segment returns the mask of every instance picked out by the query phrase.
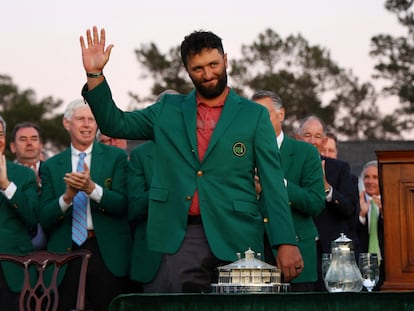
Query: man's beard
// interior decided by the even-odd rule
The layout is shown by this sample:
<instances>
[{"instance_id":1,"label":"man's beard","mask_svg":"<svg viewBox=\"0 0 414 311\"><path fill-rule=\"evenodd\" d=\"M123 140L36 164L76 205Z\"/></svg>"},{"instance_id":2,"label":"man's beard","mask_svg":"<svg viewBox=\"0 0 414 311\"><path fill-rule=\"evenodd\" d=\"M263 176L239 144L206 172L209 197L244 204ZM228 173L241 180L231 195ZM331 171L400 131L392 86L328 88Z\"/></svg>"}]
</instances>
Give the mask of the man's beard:
<instances>
[{"instance_id":1,"label":"man's beard","mask_svg":"<svg viewBox=\"0 0 414 311\"><path fill-rule=\"evenodd\" d=\"M218 77L216 86L212 87L205 87L201 82L197 81L190 76L191 79L198 93L202 96L207 99L213 99L219 96L224 91L227 86L227 74L226 70L223 70L222 74Z\"/></svg>"}]
</instances>

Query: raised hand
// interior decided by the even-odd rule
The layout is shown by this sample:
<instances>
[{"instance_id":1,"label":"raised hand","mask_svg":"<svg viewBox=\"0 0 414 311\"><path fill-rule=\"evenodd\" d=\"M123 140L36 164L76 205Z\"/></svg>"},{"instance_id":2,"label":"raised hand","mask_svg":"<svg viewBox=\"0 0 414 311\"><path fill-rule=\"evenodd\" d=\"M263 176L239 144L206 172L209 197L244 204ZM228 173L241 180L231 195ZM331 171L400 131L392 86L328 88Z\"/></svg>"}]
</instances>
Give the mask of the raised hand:
<instances>
[{"instance_id":1,"label":"raised hand","mask_svg":"<svg viewBox=\"0 0 414 311\"><path fill-rule=\"evenodd\" d=\"M360 205L360 211L359 215L362 217L366 217L367 214L369 209L370 202L366 201L366 199L365 194L366 194L364 190L362 191L361 191L359 195Z\"/></svg>"},{"instance_id":2,"label":"raised hand","mask_svg":"<svg viewBox=\"0 0 414 311\"><path fill-rule=\"evenodd\" d=\"M0 188L1 190L5 190L8 186L10 183L10 181L8 179L7 173L6 158L4 154L2 155L0 155Z\"/></svg>"},{"instance_id":3,"label":"raised hand","mask_svg":"<svg viewBox=\"0 0 414 311\"><path fill-rule=\"evenodd\" d=\"M330 184L328 182L326 178L325 169L325 160L322 160L321 162L323 173L324 185L325 189L326 189L330 188Z\"/></svg>"},{"instance_id":4,"label":"raised hand","mask_svg":"<svg viewBox=\"0 0 414 311\"><path fill-rule=\"evenodd\" d=\"M379 208L380 213L382 216L382 208L381 197L377 195L374 195L373 194L372 199L374 202Z\"/></svg>"},{"instance_id":5,"label":"raised hand","mask_svg":"<svg viewBox=\"0 0 414 311\"><path fill-rule=\"evenodd\" d=\"M93 26L92 34L90 28L86 32L86 36L87 46L83 36L80 37L80 42L82 53L82 57L83 65L87 73L100 73L108 61L110 56L111 50L113 46L112 44L105 48L106 40L105 31L103 27L100 31L100 36L99 36L97 27Z\"/></svg>"}]
</instances>

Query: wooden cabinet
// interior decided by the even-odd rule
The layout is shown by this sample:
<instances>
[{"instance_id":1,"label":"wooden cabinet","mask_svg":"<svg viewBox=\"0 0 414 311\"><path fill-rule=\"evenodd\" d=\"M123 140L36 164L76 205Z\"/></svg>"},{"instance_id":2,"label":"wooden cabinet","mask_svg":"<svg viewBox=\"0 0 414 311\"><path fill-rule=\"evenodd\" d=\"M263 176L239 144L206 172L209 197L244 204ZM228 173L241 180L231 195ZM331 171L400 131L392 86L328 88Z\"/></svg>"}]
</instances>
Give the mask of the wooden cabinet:
<instances>
[{"instance_id":1,"label":"wooden cabinet","mask_svg":"<svg viewBox=\"0 0 414 311\"><path fill-rule=\"evenodd\" d=\"M376 151L378 162L380 185L382 197L384 226L385 268L385 280L381 290L414 290L414 150L402 150L400 151Z\"/></svg>"}]
</instances>

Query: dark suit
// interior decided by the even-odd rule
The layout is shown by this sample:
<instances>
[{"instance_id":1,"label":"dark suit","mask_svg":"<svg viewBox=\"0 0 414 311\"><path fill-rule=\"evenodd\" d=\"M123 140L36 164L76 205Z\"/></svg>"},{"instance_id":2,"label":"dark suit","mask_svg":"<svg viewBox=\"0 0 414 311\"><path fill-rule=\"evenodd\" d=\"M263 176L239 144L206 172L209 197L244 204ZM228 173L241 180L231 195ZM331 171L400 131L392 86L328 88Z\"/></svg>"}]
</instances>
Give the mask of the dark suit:
<instances>
[{"instance_id":1,"label":"dark suit","mask_svg":"<svg viewBox=\"0 0 414 311\"><path fill-rule=\"evenodd\" d=\"M280 148L282 168L287 182L287 190L298 244L304 263L304 268L300 275L291 282L294 283L315 282L317 278L316 241L318 234L316 227L313 220L313 216L317 216L325 207L324 192L323 173L318 150L313 146L305 142L295 140L285 135Z\"/></svg>"},{"instance_id":2,"label":"dark suit","mask_svg":"<svg viewBox=\"0 0 414 311\"><path fill-rule=\"evenodd\" d=\"M324 157L325 163L325 173L327 181L333 188L332 198L331 202L325 201L326 205L322 213L315 218L315 222L319 232L321 246L323 252L331 252L331 242L339 237L340 233L344 233L351 239L357 238L354 230L352 230L350 223L355 220L357 206L355 206L355 194L354 185L351 178L350 167L348 163L337 159L333 159Z\"/></svg>"},{"instance_id":3,"label":"dark suit","mask_svg":"<svg viewBox=\"0 0 414 311\"><path fill-rule=\"evenodd\" d=\"M93 252L88 271L88 279L87 296L95 297L102 301L110 300L109 294L97 289L99 285L110 287L99 271L92 273L94 267L103 262L106 269L116 278L126 277L129 273L131 238L127 217L127 202L126 191L127 169L127 155L122 149L97 143L93 144L90 169L91 179L103 188L103 193L100 203L90 200L90 209L96 238L87 241L79 248L90 248ZM72 222L72 207L63 213L58 198L65 192L66 186L63 176L68 172L72 172L71 147L44 162L41 169L42 189L39 216L41 224L49 232L48 250L56 252L67 252L78 246L72 242L71 230ZM97 264L93 263L94 259L98 260ZM95 306L93 310L99 310Z\"/></svg>"},{"instance_id":4,"label":"dark suit","mask_svg":"<svg viewBox=\"0 0 414 311\"><path fill-rule=\"evenodd\" d=\"M14 183L17 188L10 200L6 198L3 194L0 194L0 253L7 253L20 255L24 255L33 251L30 230L37 222L36 211L38 204L38 199L36 179L34 172L30 169L8 161L6 163L8 179ZM0 274L0 303L5 310L13 310L10 299L14 301L15 307L19 296L10 292L17 293L19 292L23 283L23 271L21 267L11 263L2 262Z\"/></svg>"},{"instance_id":5,"label":"dark suit","mask_svg":"<svg viewBox=\"0 0 414 311\"><path fill-rule=\"evenodd\" d=\"M350 167L348 163L337 159L322 157L322 160L325 160L325 173L327 181L333 187L332 200L329 202L325 200L325 209L318 216L314 218L319 234L318 261L320 291L324 289L323 282L320 277L321 253L331 253L331 242L339 237L341 232L351 239L357 241L355 226L350 225L356 220L357 208L355 204L355 190L350 171Z\"/></svg>"},{"instance_id":6,"label":"dark suit","mask_svg":"<svg viewBox=\"0 0 414 311\"><path fill-rule=\"evenodd\" d=\"M297 245L280 163L280 158L268 112L265 108L239 96L231 90L226 100L219 120L213 133L207 150L202 161L198 158L196 132L196 91L191 92L187 95L164 95L161 101L142 110L131 112L123 112L115 107L108 85L105 81L91 91L83 90L83 95L91 107L100 128L102 132L111 136L132 139L151 139L155 141L154 161L155 165L149 195L149 205L147 234L148 246L152 250L164 253L175 253L181 246L187 231L188 212L194 192L198 191L200 209L204 231L213 254L221 260L232 261L237 259L236 252L243 252L250 247L257 252L263 252L263 240L264 228L262 216L256 196L253 177L256 165L259 169L261 182L264 192L263 199L268 207L271 228L270 233L273 245L286 244Z\"/></svg>"},{"instance_id":7,"label":"dark suit","mask_svg":"<svg viewBox=\"0 0 414 311\"><path fill-rule=\"evenodd\" d=\"M150 141L136 147L130 154L128 177L128 215L129 221L133 223L135 230L133 236L133 243L131 259L131 270L130 275L131 279L139 282L146 283L150 282L154 277L157 272L161 262L162 257L162 253L149 251L146 239L146 227L148 211L148 202L149 190L152 178L153 164L153 157L154 143Z\"/></svg>"}]
</instances>

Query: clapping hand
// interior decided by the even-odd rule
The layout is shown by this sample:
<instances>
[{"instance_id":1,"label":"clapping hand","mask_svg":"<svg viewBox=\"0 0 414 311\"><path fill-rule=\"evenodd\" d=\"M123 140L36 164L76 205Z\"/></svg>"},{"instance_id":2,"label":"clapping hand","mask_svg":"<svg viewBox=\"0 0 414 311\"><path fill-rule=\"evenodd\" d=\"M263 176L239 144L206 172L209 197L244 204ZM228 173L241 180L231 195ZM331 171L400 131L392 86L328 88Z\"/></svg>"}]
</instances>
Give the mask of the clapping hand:
<instances>
[{"instance_id":1,"label":"clapping hand","mask_svg":"<svg viewBox=\"0 0 414 311\"><path fill-rule=\"evenodd\" d=\"M6 158L4 154L0 156L0 189L5 190L8 186L10 183L10 181L8 179L7 173Z\"/></svg>"},{"instance_id":2,"label":"clapping hand","mask_svg":"<svg viewBox=\"0 0 414 311\"><path fill-rule=\"evenodd\" d=\"M86 163L84 165L84 171L82 172L74 172L66 173L64 177L64 180L67 185L71 187L77 191L83 191L89 194L93 191L95 187L95 183L91 180L90 173L90 171Z\"/></svg>"},{"instance_id":3,"label":"clapping hand","mask_svg":"<svg viewBox=\"0 0 414 311\"><path fill-rule=\"evenodd\" d=\"M361 191L359 195L360 205L360 211L359 215L362 217L366 217L366 216L368 212L370 203L366 201L366 194L364 190L362 191Z\"/></svg>"},{"instance_id":4,"label":"clapping hand","mask_svg":"<svg viewBox=\"0 0 414 311\"><path fill-rule=\"evenodd\" d=\"M382 215L382 208L381 197L378 195L374 195L373 194L372 199L375 204L376 205L378 206L380 214Z\"/></svg>"}]
</instances>

